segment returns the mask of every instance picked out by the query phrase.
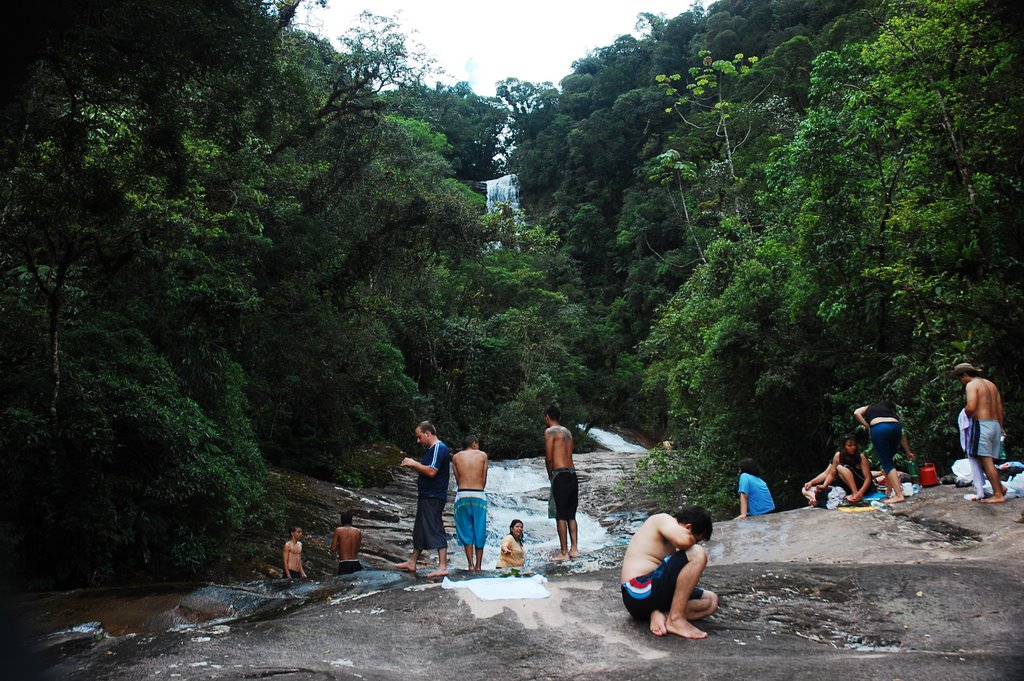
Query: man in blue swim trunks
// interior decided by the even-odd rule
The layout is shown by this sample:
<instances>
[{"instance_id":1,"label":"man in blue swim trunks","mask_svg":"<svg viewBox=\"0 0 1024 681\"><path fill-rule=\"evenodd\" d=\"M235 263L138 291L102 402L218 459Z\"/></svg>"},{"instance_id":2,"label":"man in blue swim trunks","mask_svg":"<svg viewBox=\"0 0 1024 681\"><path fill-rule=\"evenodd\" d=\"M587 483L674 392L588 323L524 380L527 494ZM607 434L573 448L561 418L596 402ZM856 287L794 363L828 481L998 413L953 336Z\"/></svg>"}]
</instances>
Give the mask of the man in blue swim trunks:
<instances>
[{"instance_id":1,"label":"man in blue swim trunks","mask_svg":"<svg viewBox=\"0 0 1024 681\"><path fill-rule=\"evenodd\" d=\"M452 457L452 466L458 487L454 505L454 511L457 539L464 547L469 571L482 571L482 560L486 535L487 507L486 486L488 466L488 455L479 449L479 444L475 435L467 435L464 439L462 449Z\"/></svg>"},{"instance_id":2,"label":"man in blue swim trunks","mask_svg":"<svg viewBox=\"0 0 1024 681\"><path fill-rule=\"evenodd\" d=\"M718 609L717 594L696 586L707 564L707 551L698 543L711 537L713 527L710 516L705 509L694 506L683 507L675 516L664 513L651 516L634 535L625 553L621 574L623 603L633 618L649 620L651 632L658 637L670 633L684 638L703 639L708 635L693 625L692 621L709 616Z\"/></svg>"}]
</instances>

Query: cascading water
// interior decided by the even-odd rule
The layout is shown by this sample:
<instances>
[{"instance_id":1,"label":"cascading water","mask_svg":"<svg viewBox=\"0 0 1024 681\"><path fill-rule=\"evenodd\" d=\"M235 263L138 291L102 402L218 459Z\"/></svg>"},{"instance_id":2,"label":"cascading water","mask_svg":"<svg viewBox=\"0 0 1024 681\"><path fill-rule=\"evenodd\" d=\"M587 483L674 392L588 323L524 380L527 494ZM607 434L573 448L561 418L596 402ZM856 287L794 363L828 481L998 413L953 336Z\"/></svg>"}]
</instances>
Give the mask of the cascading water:
<instances>
[{"instance_id":1,"label":"cascading water","mask_svg":"<svg viewBox=\"0 0 1024 681\"><path fill-rule=\"evenodd\" d=\"M647 448L641 445L628 441L620 435L616 433L592 427L588 431L590 436L595 440L603 447L613 452L620 452L643 453L648 452ZM579 428L583 429L585 427L582 423Z\"/></svg>"},{"instance_id":2,"label":"cascading water","mask_svg":"<svg viewBox=\"0 0 1024 681\"><path fill-rule=\"evenodd\" d=\"M535 458L491 463L489 467L487 485L488 506L487 535L483 563L484 569L493 569L498 559L501 539L508 534L509 526L513 519L522 520L524 525L524 547L526 551L526 567L545 563L560 548L555 521L548 518L549 485L544 460ZM585 514L581 509L577 514L578 541L582 549L590 551L615 542L597 520Z\"/></svg>"},{"instance_id":3,"label":"cascading water","mask_svg":"<svg viewBox=\"0 0 1024 681\"><path fill-rule=\"evenodd\" d=\"M544 564L559 549L556 522L548 517L549 483L543 458L492 462L489 467L487 484L488 504L487 533L483 564L484 569L493 569L498 559L501 539L506 535L513 518L524 522L524 547L526 551L526 567ZM622 542L622 537L612 535L593 517L586 514L586 509L582 507L577 512L578 540L582 551L586 552ZM627 441L617 434L591 427L589 434L611 452L645 452L646 448ZM453 542L450 546L450 556L455 557L456 565L461 565L461 548Z\"/></svg>"},{"instance_id":4,"label":"cascading water","mask_svg":"<svg viewBox=\"0 0 1024 681\"><path fill-rule=\"evenodd\" d=\"M487 213L493 212L499 203L508 203L512 209L518 211L520 208L520 193L518 176L514 174L510 174L499 178L486 181L487 199Z\"/></svg>"}]
</instances>

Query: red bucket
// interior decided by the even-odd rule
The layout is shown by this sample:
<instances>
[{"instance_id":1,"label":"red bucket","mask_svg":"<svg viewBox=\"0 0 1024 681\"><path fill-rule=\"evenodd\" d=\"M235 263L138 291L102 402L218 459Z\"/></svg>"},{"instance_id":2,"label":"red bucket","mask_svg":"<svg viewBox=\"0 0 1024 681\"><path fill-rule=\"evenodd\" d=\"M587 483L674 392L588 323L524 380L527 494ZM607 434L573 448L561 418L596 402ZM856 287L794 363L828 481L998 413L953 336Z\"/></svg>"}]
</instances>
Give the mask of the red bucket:
<instances>
[{"instance_id":1,"label":"red bucket","mask_svg":"<svg viewBox=\"0 0 1024 681\"><path fill-rule=\"evenodd\" d=\"M939 485L939 481L934 464L930 462L928 463L920 464L919 475L921 485L927 487Z\"/></svg>"}]
</instances>

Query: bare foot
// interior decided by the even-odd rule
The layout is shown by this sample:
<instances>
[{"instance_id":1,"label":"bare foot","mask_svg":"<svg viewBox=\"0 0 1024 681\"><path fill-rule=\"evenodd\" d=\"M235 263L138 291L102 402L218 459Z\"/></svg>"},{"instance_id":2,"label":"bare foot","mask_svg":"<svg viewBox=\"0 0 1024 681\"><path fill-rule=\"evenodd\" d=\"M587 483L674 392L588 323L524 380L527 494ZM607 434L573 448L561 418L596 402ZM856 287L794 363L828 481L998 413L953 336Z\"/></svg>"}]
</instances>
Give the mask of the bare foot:
<instances>
[{"instance_id":1,"label":"bare foot","mask_svg":"<svg viewBox=\"0 0 1024 681\"><path fill-rule=\"evenodd\" d=\"M394 568L401 570L405 570L415 574L416 568L414 564L413 564L408 561L405 562L396 564L395 563Z\"/></svg>"},{"instance_id":2,"label":"bare foot","mask_svg":"<svg viewBox=\"0 0 1024 681\"><path fill-rule=\"evenodd\" d=\"M707 637L707 633L700 630L693 625L688 621L684 619L675 620L668 618L665 625L667 633L671 633L684 638L693 639L702 639Z\"/></svg>"},{"instance_id":3,"label":"bare foot","mask_svg":"<svg viewBox=\"0 0 1024 681\"><path fill-rule=\"evenodd\" d=\"M427 574L426 578L430 579L434 578L448 576L449 572L447 568L442 568Z\"/></svg>"},{"instance_id":4,"label":"bare foot","mask_svg":"<svg viewBox=\"0 0 1024 681\"><path fill-rule=\"evenodd\" d=\"M661 637L667 633L666 622L666 616L661 611L655 610L650 614L650 629L653 635Z\"/></svg>"},{"instance_id":5,"label":"bare foot","mask_svg":"<svg viewBox=\"0 0 1024 681\"><path fill-rule=\"evenodd\" d=\"M573 559L578 558L580 554L578 550L574 548L569 551L569 557Z\"/></svg>"},{"instance_id":6,"label":"bare foot","mask_svg":"<svg viewBox=\"0 0 1024 681\"><path fill-rule=\"evenodd\" d=\"M890 504L894 504L903 503L906 501L905 497L899 496L901 497L894 497L885 499L883 503Z\"/></svg>"},{"instance_id":7,"label":"bare foot","mask_svg":"<svg viewBox=\"0 0 1024 681\"><path fill-rule=\"evenodd\" d=\"M1005 497L1001 495L997 497L995 496L990 497L980 500L980 503L988 504L1005 503Z\"/></svg>"},{"instance_id":8,"label":"bare foot","mask_svg":"<svg viewBox=\"0 0 1024 681\"><path fill-rule=\"evenodd\" d=\"M552 556L551 560L556 562L559 561L563 561L569 559L569 554L560 552Z\"/></svg>"}]
</instances>

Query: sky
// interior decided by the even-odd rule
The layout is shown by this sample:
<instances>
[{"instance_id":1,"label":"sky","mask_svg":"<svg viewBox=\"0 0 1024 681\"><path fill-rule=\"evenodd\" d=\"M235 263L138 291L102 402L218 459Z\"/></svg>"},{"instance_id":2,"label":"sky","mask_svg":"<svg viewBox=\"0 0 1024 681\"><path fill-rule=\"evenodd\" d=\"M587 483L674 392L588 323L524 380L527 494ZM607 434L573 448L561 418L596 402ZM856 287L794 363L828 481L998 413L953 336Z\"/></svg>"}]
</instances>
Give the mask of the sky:
<instances>
[{"instance_id":1,"label":"sky","mask_svg":"<svg viewBox=\"0 0 1024 681\"><path fill-rule=\"evenodd\" d=\"M317 8L298 18L297 27L335 39L356 23L356 19L363 9L382 16L397 17L404 32L425 48L450 76L435 79L451 83L467 81L478 95L487 96L495 95L495 83L510 77L532 82L558 82L571 72L573 62L585 56L590 50L612 44L617 36L626 34L639 35L636 30L637 15L644 12L674 17L693 7L694 0L621 0L605 3L592 0L522 0L504 5L448 0L329 0L326 9Z\"/></svg>"}]
</instances>

